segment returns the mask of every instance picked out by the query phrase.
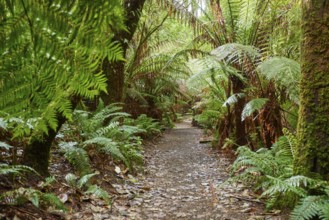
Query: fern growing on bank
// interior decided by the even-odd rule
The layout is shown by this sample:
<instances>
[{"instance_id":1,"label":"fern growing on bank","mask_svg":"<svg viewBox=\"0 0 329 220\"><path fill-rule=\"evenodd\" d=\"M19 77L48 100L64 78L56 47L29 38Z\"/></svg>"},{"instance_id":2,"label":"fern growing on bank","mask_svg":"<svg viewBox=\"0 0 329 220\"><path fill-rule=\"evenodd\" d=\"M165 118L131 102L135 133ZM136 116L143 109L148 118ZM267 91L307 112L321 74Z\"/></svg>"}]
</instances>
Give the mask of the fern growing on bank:
<instances>
[{"instance_id":1,"label":"fern growing on bank","mask_svg":"<svg viewBox=\"0 0 329 220\"><path fill-rule=\"evenodd\" d=\"M136 120L129 117L130 115L122 111L122 107L117 104L112 104L104 108L100 107L95 113L91 113L80 110L75 111L74 116L76 123L72 129L78 129L82 139L72 142L60 142L59 146L64 155L71 164L73 165L80 175L85 175L91 173L91 167L88 154L90 152L96 152L101 155L107 155L117 161L122 161L130 170L139 169L143 165L142 148L141 146L142 142L141 136L144 137L156 134L161 132L161 127L158 122L144 115L139 116Z\"/></svg>"},{"instance_id":2,"label":"fern growing on bank","mask_svg":"<svg viewBox=\"0 0 329 220\"><path fill-rule=\"evenodd\" d=\"M327 220L329 219L329 185L328 182L326 186L323 190L321 195L310 195L305 197L301 199L297 205L295 207L291 214L291 220L305 220L312 219L315 217L319 217L320 219Z\"/></svg>"},{"instance_id":3,"label":"fern growing on bank","mask_svg":"<svg viewBox=\"0 0 329 220\"><path fill-rule=\"evenodd\" d=\"M27 202L30 202L35 206L39 208L41 206L45 207L49 207L51 206L64 211L67 211L67 208L65 206L56 195L49 193L44 193L38 190L30 188L26 188L20 187L20 188L10 191L8 191L0 195L0 203L8 205L21 205Z\"/></svg>"},{"instance_id":4,"label":"fern growing on bank","mask_svg":"<svg viewBox=\"0 0 329 220\"><path fill-rule=\"evenodd\" d=\"M85 175L80 178L71 173L67 174L65 177L65 179L69 186L77 191L81 191L82 193L87 195L89 194L102 199L109 204L111 200L110 196L107 191L106 191L100 187L94 184L91 184L91 178L92 178L100 173L97 172Z\"/></svg>"},{"instance_id":5,"label":"fern growing on bank","mask_svg":"<svg viewBox=\"0 0 329 220\"><path fill-rule=\"evenodd\" d=\"M60 142L59 144L60 150L64 153L64 157L68 160L79 174L79 175L83 175L90 174L92 171L90 163L88 154L83 148L79 147L77 142Z\"/></svg>"},{"instance_id":6,"label":"fern growing on bank","mask_svg":"<svg viewBox=\"0 0 329 220\"><path fill-rule=\"evenodd\" d=\"M22 165L9 165L4 163L0 163L0 175L16 174L31 173L35 173L37 174L35 170L30 167Z\"/></svg>"},{"instance_id":7,"label":"fern growing on bank","mask_svg":"<svg viewBox=\"0 0 329 220\"><path fill-rule=\"evenodd\" d=\"M302 219L307 220L317 216L321 219L329 219L328 211L329 207L329 182L304 176L297 176L293 175L293 168L292 166L294 154L294 147L296 143L296 137L285 131L286 135L281 137L273 146L271 149L262 148L255 152L244 146L238 148L237 152L238 156L232 167L232 174L236 174L230 179L233 181L242 181L245 183L254 185L258 189L264 190L260 198L266 198L266 204L269 209L276 207L288 207L292 208L291 219Z\"/></svg>"}]
</instances>

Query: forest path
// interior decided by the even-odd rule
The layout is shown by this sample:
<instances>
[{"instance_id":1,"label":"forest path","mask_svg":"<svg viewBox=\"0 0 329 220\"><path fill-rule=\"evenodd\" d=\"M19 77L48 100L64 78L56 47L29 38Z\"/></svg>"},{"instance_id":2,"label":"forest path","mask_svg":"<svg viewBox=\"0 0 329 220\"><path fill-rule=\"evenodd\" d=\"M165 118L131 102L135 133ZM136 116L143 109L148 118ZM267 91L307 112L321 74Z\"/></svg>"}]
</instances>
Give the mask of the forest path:
<instances>
[{"instance_id":1,"label":"forest path","mask_svg":"<svg viewBox=\"0 0 329 220\"><path fill-rule=\"evenodd\" d=\"M244 188L241 184L229 185L217 187L228 178L228 170L231 163L224 155L216 153L210 148L209 144L200 144L199 140L202 135L202 130L197 128L191 127L191 122L186 120L181 123L177 124L176 128L166 131L164 135L158 141L156 145L147 148L148 161L145 178L136 184L145 189L143 192L133 197L128 203L129 208L125 209L121 212L121 216L114 217L113 219L194 219L225 219L229 220L260 219L282 219L282 218L271 216L264 214L264 208L262 204L252 201L254 196L248 188Z\"/></svg>"}]
</instances>

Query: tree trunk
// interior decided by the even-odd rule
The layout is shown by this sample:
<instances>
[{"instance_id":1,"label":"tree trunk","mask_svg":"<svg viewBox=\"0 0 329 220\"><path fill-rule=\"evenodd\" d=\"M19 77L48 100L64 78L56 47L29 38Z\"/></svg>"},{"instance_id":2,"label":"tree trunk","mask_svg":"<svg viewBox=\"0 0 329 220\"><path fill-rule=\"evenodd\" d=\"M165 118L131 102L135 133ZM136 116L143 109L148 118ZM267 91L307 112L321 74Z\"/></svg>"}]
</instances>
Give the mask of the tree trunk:
<instances>
[{"instance_id":1,"label":"tree trunk","mask_svg":"<svg viewBox=\"0 0 329 220\"><path fill-rule=\"evenodd\" d=\"M294 170L296 174L310 175L315 172L327 179L329 178L329 87L329 21L329 1L325 0L304 0L302 3L302 11L303 15L302 20L302 33L303 35L301 60L302 68L302 77L300 87L300 101L299 120L297 133L298 143L294 165Z\"/></svg>"},{"instance_id":2,"label":"tree trunk","mask_svg":"<svg viewBox=\"0 0 329 220\"><path fill-rule=\"evenodd\" d=\"M57 115L58 125L56 131L48 127L48 134L43 134L43 136L37 135L32 136L28 144L24 150L22 164L29 166L36 170L40 175L45 176L49 176L48 165L49 167L50 154L51 146L57 134L61 127L67 120L62 114L58 113ZM78 103L79 99L75 96L71 101L73 110L75 109Z\"/></svg>"},{"instance_id":3,"label":"tree trunk","mask_svg":"<svg viewBox=\"0 0 329 220\"><path fill-rule=\"evenodd\" d=\"M50 152L51 146L59 130L66 120L62 115L58 115L58 126L56 130L54 130L50 128L48 130L48 134L43 134L45 135L40 137L39 135L32 136L27 147L24 150L24 152L22 164L29 166L35 169L40 175L45 176L49 176L48 165L49 167Z\"/></svg>"},{"instance_id":4,"label":"tree trunk","mask_svg":"<svg viewBox=\"0 0 329 220\"><path fill-rule=\"evenodd\" d=\"M242 119L242 112L245 105L245 97L240 97L242 98L238 98L238 100L235 104L234 109L235 127L235 131L236 143L240 146L246 145L247 143L246 131L245 127L245 123ZM245 85L244 84L240 79L235 76L231 77L233 93L235 94L240 93L242 93Z\"/></svg>"},{"instance_id":5,"label":"tree trunk","mask_svg":"<svg viewBox=\"0 0 329 220\"><path fill-rule=\"evenodd\" d=\"M102 69L104 73L107 77L107 88L108 94L103 94L102 99L105 105L115 102L122 102L124 98L124 71L125 61L118 61L112 62L105 58L102 65ZM146 0L124 0L124 8L126 16L125 27L126 25L127 30L121 30L116 33L114 37L114 41L116 41L120 43L122 47L123 53L125 55L128 48L128 44L131 40L136 30L140 17L141 12L144 4Z\"/></svg>"}]
</instances>

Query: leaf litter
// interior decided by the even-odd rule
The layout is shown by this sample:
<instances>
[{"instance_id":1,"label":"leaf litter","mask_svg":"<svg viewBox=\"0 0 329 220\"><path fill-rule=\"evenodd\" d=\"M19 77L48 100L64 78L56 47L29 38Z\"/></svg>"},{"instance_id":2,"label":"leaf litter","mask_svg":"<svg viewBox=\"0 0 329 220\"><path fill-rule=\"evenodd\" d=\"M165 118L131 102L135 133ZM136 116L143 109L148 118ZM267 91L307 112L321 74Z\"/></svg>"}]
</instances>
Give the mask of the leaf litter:
<instances>
[{"instance_id":1,"label":"leaf litter","mask_svg":"<svg viewBox=\"0 0 329 220\"><path fill-rule=\"evenodd\" d=\"M111 208L111 219L117 220L126 219L217 219L230 220L255 220L266 219L281 220L289 218L278 211L271 213L266 212L263 202L257 199L257 195L243 185L238 183L223 184L228 179L230 166L232 162L225 153L219 153L214 151L209 144L200 143L200 138L202 135L202 130L197 128L191 127L189 121L185 121L177 125L175 129L168 130L157 142L146 146L146 154L147 162L144 175L139 175L135 177L130 174L124 185L114 185L118 195L114 201Z\"/></svg>"}]
</instances>

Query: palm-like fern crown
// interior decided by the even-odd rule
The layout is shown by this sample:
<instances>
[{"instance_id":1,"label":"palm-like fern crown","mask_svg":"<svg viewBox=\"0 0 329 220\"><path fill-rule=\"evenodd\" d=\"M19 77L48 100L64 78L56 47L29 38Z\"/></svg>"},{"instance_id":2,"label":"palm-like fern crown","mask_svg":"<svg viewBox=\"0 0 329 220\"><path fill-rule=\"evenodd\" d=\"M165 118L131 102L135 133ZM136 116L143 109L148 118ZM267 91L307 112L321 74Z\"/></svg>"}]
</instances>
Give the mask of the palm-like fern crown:
<instances>
[{"instance_id":1,"label":"palm-like fern crown","mask_svg":"<svg viewBox=\"0 0 329 220\"><path fill-rule=\"evenodd\" d=\"M92 98L102 91L106 91L106 80L102 73L98 71L99 61L107 57L112 60L121 59L121 48L111 41L112 34L110 27L115 25L120 27L121 9L119 0L109 2L105 0L94 2L83 0L66 1L62 0L49 1L39 0L29 0L25 1L4 1L0 3L0 12L1 10L0 23L3 31L0 35L1 40L0 53L0 116L19 116L25 118L38 117L36 130L47 132L47 127L57 129L56 113L61 113L66 119L71 119L72 113L71 103L72 97L81 97Z\"/></svg>"}]
</instances>

